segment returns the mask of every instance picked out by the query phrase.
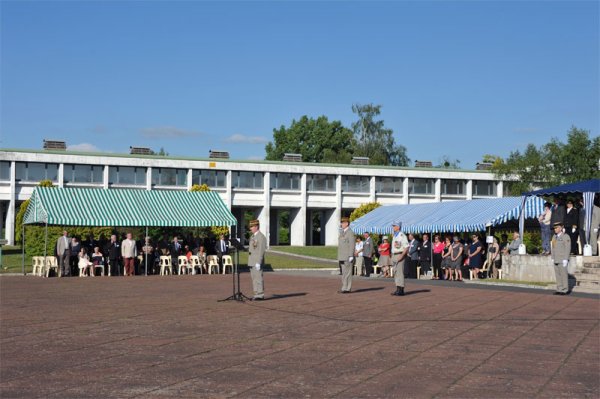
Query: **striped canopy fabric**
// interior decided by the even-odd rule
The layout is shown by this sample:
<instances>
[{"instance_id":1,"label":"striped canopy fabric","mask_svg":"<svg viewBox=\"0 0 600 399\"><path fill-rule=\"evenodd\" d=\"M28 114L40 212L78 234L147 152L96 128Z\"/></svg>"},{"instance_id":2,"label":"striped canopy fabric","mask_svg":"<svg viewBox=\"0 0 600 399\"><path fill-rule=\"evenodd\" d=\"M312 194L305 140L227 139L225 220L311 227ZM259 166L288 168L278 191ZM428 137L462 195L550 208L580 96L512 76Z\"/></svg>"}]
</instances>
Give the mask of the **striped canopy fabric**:
<instances>
[{"instance_id":1,"label":"striped canopy fabric","mask_svg":"<svg viewBox=\"0 0 600 399\"><path fill-rule=\"evenodd\" d=\"M520 197L507 197L503 198L455 201L421 204L395 205L383 206L376 209L351 223L352 230L357 234L368 232L383 234L390 234L392 230L391 222L395 220L402 221L402 231L406 233L435 233L484 231L487 226L495 226L519 218L522 205ZM543 211L544 201L537 197L530 197L525 203L524 210L526 218L537 218Z\"/></svg>"},{"instance_id":2,"label":"striped canopy fabric","mask_svg":"<svg viewBox=\"0 0 600 399\"><path fill-rule=\"evenodd\" d=\"M24 216L24 224L41 223L55 225L78 226L144 226L189 227L230 226L238 223L217 192L201 192L146 190L36 187Z\"/></svg>"}]
</instances>

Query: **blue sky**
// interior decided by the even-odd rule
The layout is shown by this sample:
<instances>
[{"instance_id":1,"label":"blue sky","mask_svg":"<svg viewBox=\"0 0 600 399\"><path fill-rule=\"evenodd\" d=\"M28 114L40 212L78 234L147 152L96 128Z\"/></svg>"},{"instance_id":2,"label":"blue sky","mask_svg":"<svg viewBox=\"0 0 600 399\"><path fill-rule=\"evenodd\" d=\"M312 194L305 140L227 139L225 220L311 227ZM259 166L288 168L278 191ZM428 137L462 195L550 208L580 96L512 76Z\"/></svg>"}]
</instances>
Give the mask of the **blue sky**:
<instances>
[{"instance_id":1,"label":"blue sky","mask_svg":"<svg viewBox=\"0 0 600 399\"><path fill-rule=\"evenodd\" d=\"M71 149L128 152L129 146L163 147L172 155L207 157L209 149L228 150L235 159L262 159L273 130L305 115L340 120L349 128L355 117L351 110L352 103L374 103L383 105L381 117L394 132L397 142L406 146L411 160L460 159L462 167L471 168L487 153L504 156L531 143L541 145L556 137L564 141L572 124L598 135L600 124L599 5L598 1L478 1L299 2L111 1L103 2L1 1L0 148L41 148L43 138L65 139Z\"/></svg>"}]
</instances>

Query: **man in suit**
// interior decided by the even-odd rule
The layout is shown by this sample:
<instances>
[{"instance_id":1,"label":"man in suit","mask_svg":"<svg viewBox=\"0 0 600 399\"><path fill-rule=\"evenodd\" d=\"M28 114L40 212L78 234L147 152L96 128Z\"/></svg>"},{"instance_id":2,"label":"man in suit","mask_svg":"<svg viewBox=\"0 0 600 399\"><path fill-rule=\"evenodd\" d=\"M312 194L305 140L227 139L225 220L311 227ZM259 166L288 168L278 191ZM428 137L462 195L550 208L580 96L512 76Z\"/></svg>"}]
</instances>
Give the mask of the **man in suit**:
<instances>
[{"instance_id":1,"label":"man in suit","mask_svg":"<svg viewBox=\"0 0 600 399\"><path fill-rule=\"evenodd\" d=\"M136 242L132 238L132 234L127 232L126 239L122 241L121 248L121 255L124 261L124 276L133 276L135 273L135 260L137 256L137 249Z\"/></svg>"},{"instance_id":2,"label":"man in suit","mask_svg":"<svg viewBox=\"0 0 600 399\"><path fill-rule=\"evenodd\" d=\"M401 221L396 221L392 223L393 230L392 249L392 262L394 273L394 280L396 288L396 291L390 294L396 296L403 296L405 283L404 280L404 265L408 252L409 244L406 235L400 231L401 225Z\"/></svg>"},{"instance_id":3,"label":"man in suit","mask_svg":"<svg viewBox=\"0 0 600 399\"><path fill-rule=\"evenodd\" d=\"M600 226L600 207L593 205L587 206L592 208L592 219L590 231L590 237L588 242L587 239L587 227L585 222L587 210L583 206L583 198L580 202L581 207L579 212L580 240L582 244L588 243L591 245L592 253L594 256L598 254L598 234Z\"/></svg>"},{"instance_id":4,"label":"man in suit","mask_svg":"<svg viewBox=\"0 0 600 399\"><path fill-rule=\"evenodd\" d=\"M260 224L258 220L251 220L249 224L250 228L252 234L249 241L249 247L248 266L250 270L254 293L253 300L264 300L264 282L263 278L264 258L266 250L266 238L262 232L260 232Z\"/></svg>"},{"instance_id":5,"label":"man in suit","mask_svg":"<svg viewBox=\"0 0 600 399\"><path fill-rule=\"evenodd\" d=\"M355 238L354 232L349 227L349 220L347 217L343 217L340 222L341 227L338 240L338 261L342 271L342 287L339 293L346 294L351 292L352 280L352 273L354 257Z\"/></svg>"},{"instance_id":6,"label":"man in suit","mask_svg":"<svg viewBox=\"0 0 600 399\"><path fill-rule=\"evenodd\" d=\"M172 269L175 273L177 270L178 262L178 258L181 254L182 248L181 243L179 243L178 238L179 237L175 236L172 241L169 245L168 250L171 257L171 261Z\"/></svg>"},{"instance_id":7,"label":"man in suit","mask_svg":"<svg viewBox=\"0 0 600 399\"><path fill-rule=\"evenodd\" d=\"M108 243L105 251L108 256L109 261L108 274L110 276L112 275L119 276L121 273L120 265L121 261L121 245L117 240L117 236L113 234L110 238L110 242Z\"/></svg>"},{"instance_id":8,"label":"man in suit","mask_svg":"<svg viewBox=\"0 0 600 399\"><path fill-rule=\"evenodd\" d=\"M58 238L56 246L56 255L58 259L58 263L60 268L60 276L70 276L70 267L71 245L71 239L68 235L68 232L65 230L60 238Z\"/></svg>"},{"instance_id":9,"label":"man in suit","mask_svg":"<svg viewBox=\"0 0 600 399\"><path fill-rule=\"evenodd\" d=\"M569 235L563 232L563 224L559 222L553 225L555 235L552 241L551 248L551 256L556 277L557 290L555 295L567 295L570 293L568 283L568 267L571 247L571 243Z\"/></svg>"},{"instance_id":10,"label":"man in suit","mask_svg":"<svg viewBox=\"0 0 600 399\"><path fill-rule=\"evenodd\" d=\"M409 242L408 257L409 262L406 262L405 267L405 273L408 278L417 278L417 267L419 260L419 251L420 243L413 234L409 234L408 237Z\"/></svg>"},{"instance_id":11,"label":"man in suit","mask_svg":"<svg viewBox=\"0 0 600 399\"><path fill-rule=\"evenodd\" d=\"M227 255L229 252L229 246L223 234L221 234L219 240L215 243L215 247L214 248L216 253L218 257L219 262L222 266L222 259L223 255Z\"/></svg>"},{"instance_id":12,"label":"man in suit","mask_svg":"<svg viewBox=\"0 0 600 399\"><path fill-rule=\"evenodd\" d=\"M550 223L553 227L555 223L563 223L564 225L565 217L565 212L566 214L565 206L561 204L560 200L558 198L554 198L553 204L551 210L551 219Z\"/></svg>"},{"instance_id":13,"label":"man in suit","mask_svg":"<svg viewBox=\"0 0 600 399\"><path fill-rule=\"evenodd\" d=\"M420 245L419 252L419 262L422 269L423 274L426 275L430 271L431 265L431 249L432 251L431 243L429 239L429 234L424 233L423 236L423 240Z\"/></svg>"},{"instance_id":14,"label":"man in suit","mask_svg":"<svg viewBox=\"0 0 600 399\"><path fill-rule=\"evenodd\" d=\"M574 207L574 204L572 200L568 200L566 203L566 209L565 213L564 224L565 232L569 235L571 243L571 254L579 255L579 251L577 241L579 234L578 224L579 222L579 213L578 209Z\"/></svg>"},{"instance_id":15,"label":"man in suit","mask_svg":"<svg viewBox=\"0 0 600 399\"><path fill-rule=\"evenodd\" d=\"M362 235L364 236L363 247L363 260L365 271L365 276L370 278L370 274L373 273L372 260L373 253L374 249L372 240L369 233L367 231Z\"/></svg>"}]
</instances>

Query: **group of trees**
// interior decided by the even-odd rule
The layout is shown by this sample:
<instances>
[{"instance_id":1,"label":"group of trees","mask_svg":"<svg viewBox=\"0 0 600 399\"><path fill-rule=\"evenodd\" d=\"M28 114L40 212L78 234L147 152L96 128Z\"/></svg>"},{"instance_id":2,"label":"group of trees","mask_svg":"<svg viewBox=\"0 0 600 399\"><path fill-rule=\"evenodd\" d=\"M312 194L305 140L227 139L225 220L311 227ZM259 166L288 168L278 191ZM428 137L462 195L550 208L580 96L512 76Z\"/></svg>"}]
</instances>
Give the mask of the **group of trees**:
<instances>
[{"instance_id":1,"label":"group of trees","mask_svg":"<svg viewBox=\"0 0 600 399\"><path fill-rule=\"evenodd\" d=\"M600 177L600 136L590 138L590 132L573 126L567 134L567 142L563 143L555 137L548 143L538 147L530 143L523 152L517 150L512 152L506 159L490 155L486 155L484 160L493 163L492 170L498 178L505 180L505 185L511 195L519 195L524 192L541 187L548 187Z\"/></svg>"},{"instance_id":2,"label":"group of trees","mask_svg":"<svg viewBox=\"0 0 600 399\"><path fill-rule=\"evenodd\" d=\"M381 105L366 104L368 105L353 104L352 111L356 114L358 119L351 125L351 129L346 127L339 121L329 121L326 116L321 116L316 119L303 116L298 120L293 120L289 127L282 126L273 130L273 141L266 145L266 160L282 160L285 153L292 153L301 154L304 162L338 163L343 164L350 163L352 157L369 157L369 164L377 165L407 166L409 161L405 147L396 143L392 130L385 127L383 120L376 119L381 112Z\"/></svg>"}]
</instances>

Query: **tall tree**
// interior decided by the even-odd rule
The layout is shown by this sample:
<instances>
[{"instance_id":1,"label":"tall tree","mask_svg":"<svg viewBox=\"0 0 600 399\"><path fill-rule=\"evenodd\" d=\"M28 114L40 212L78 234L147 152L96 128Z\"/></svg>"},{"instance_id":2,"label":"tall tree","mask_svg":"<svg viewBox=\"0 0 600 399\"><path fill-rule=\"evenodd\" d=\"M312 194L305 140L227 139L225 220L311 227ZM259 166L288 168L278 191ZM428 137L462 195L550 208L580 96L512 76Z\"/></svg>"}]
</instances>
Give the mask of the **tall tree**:
<instances>
[{"instance_id":1,"label":"tall tree","mask_svg":"<svg viewBox=\"0 0 600 399\"><path fill-rule=\"evenodd\" d=\"M507 179L505 184L512 195L518 195L523 192L542 187L547 187L600 177L599 165L600 155L600 137L590 138L590 132L573 126L567 134L567 142L563 143L556 138L538 148L533 144L529 144L523 153L517 151L511 152L507 160L497 159L492 168L498 178Z\"/></svg>"},{"instance_id":2,"label":"tall tree","mask_svg":"<svg viewBox=\"0 0 600 399\"><path fill-rule=\"evenodd\" d=\"M339 120L330 122L326 116L320 116L317 120L304 115L298 121L294 120L289 127L282 126L278 129L273 129L273 142L269 142L266 146L266 160L282 160L285 153L294 153L301 154L303 162L349 163L354 149L354 143L352 131L344 127Z\"/></svg>"},{"instance_id":3,"label":"tall tree","mask_svg":"<svg viewBox=\"0 0 600 399\"><path fill-rule=\"evenodd\" d=\"M356 145L355 156L369 157L370 164L379 165L407 166L410 160L407 156L405 147L395 143L392 129L384 128L384 121L374 119L380 114L381 105L365 104L367 105L353 104L352 111L358 116L358 120L352 124Z\"/></svg>"}]
</instances>

